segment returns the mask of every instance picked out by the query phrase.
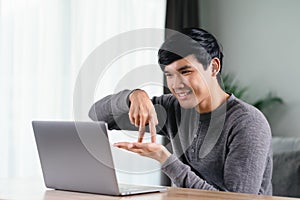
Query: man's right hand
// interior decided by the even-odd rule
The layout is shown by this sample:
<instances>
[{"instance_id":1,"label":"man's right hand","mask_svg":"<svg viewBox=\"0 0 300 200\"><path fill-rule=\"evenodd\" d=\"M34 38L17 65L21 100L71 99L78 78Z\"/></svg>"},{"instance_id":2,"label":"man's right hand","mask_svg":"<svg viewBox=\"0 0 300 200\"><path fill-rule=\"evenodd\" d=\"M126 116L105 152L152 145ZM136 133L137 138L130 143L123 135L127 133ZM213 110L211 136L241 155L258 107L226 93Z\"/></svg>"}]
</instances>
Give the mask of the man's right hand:
<instances>
[{"instance_id":1,"label":"man's right hand","mask_svg":"<svg viewBox=\"0 0 300 200\"><path fill-rule=\"evenodd\" d=\"M147 93L143 90L138 89L132 92L129 97L130 102L129 117L131 123L137 127L139 127L139 133L138 142L142 142L145 132L145 126L149 124L149 128L151 136L151 142L154 143L156 142L156 126L158 123L157 115L154 106Z\"/></svg>"}]
</instances>

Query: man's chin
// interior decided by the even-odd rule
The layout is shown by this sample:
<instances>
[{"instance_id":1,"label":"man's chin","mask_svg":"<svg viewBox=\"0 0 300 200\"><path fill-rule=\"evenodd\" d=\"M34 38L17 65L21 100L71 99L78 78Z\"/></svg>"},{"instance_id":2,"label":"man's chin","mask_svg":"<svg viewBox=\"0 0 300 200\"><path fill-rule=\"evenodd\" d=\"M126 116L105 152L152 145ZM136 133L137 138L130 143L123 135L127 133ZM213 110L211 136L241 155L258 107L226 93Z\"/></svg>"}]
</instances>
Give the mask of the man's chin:
<instances>
[{"instance_id":1,"label":"man's chin","mask_svg":"<svg viewBox=\"0 0 300 200\"><path fill-rule=\"evenodd\" d=\"M184 103L179 101L179 103L181 107L181 108L186 109L191 109L197 107L195 105L190 103L185 103L184 101Z\"/></svg>"}]
</instances>

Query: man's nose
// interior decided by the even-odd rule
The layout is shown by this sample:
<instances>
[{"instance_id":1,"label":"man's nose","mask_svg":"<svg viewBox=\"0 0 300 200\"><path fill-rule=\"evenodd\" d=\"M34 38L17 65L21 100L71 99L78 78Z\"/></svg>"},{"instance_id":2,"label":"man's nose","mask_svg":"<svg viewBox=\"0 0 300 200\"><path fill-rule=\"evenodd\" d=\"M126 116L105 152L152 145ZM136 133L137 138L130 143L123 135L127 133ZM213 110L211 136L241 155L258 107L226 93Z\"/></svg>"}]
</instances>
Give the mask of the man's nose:
<instances>
[{"instance_id":1,"label":"man's nose","mask_svg":"<svg viewBox=\"0 0 300 200\"><path fill-rule=\"evenodd\" d=\"M179 88L183 88L184 87L183 80L182 81L181 77L175 76L173 82L173 88L176 88L174 89Z\"/></svg>"}]
</instances>

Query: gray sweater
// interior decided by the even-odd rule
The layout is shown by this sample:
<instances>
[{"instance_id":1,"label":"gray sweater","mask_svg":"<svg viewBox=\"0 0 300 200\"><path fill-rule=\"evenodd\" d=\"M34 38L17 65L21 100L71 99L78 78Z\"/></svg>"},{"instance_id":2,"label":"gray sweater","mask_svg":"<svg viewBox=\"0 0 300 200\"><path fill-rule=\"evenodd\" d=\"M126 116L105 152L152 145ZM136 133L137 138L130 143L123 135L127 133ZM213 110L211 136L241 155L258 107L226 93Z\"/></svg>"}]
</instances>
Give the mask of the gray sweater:
<instances>
[{"instance_id":1,"label":"gray sweater","mask_svg":"<svg viewBox=\"0 0 300 200\"><path fill-rule=\"evenodd\" d=\"M176 186L180 187L237 192L259 194L272 195L272 183L271 185L272 169L271 131L267 121L261 112L252 106L231 95L227 102L223 104L211 113L199 114L193 109L185 109L181 108L178 101L172 94L153 97L152 101L155 106L158 117L159 123L157 127L157 133L165 136L171 141L166 147L171 147L173 153L161 167L162 171L169 177ZM90 110L89 115L91 119L107 122L109 129L114 129L137 130L137 128L131 125L128 117L129 105L128 97L131 91L125 90L116 94L108 96L95 103Z\"/></svg>"}]
</instances>

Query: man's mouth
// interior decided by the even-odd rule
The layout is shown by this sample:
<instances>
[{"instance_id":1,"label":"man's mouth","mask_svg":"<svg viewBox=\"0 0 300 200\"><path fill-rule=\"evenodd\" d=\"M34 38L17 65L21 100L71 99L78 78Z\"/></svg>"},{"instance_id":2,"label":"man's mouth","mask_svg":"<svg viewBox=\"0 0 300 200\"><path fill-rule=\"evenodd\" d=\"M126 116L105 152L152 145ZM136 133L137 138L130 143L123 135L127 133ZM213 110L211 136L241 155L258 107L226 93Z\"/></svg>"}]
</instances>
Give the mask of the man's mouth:
<instances>
[{"instance_id":1,"label":"man's mouth","mask_svg":"<svg viewBox=\"0 0 300 200\"><path fill-rule=\"evenodd\" d=\"M192 91L190 90L186 90L188 91L175 91L176 95L181 99L183 99L190 94L192 94Z\"/></svg>"}]
</instances>

